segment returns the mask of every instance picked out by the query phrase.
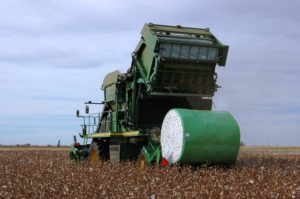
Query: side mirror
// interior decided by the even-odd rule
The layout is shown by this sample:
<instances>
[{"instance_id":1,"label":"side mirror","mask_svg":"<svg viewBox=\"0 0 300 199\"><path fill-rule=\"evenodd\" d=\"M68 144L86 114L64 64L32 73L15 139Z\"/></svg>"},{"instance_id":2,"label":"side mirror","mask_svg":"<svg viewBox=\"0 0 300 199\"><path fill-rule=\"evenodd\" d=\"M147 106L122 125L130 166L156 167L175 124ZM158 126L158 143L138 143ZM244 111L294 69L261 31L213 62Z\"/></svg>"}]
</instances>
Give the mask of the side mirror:
<instances>
[{"instance_id":1,"label":"side mirror","mask_svg":"<svg viewBox=\"0 0 300 199\"><path fill-rule=\"evenodd\" d=\"M89 106L87 104L85 108L85 113L88 114L89 112Z\"/></svg>"},{"instance_id":2,"label":"side mirror","mask_svg":"<svg viewBox=\"0 0 300 199\"><path fill-rule=\"evenodd\" d=\"M84 135L88 134L87 133L87 129L85 123L82 129L83 136Z\"/></svg>"},{"instance_id":3,"label":"side mirror","mask_svg":"<svg viewBox=\"0 0 300 199\"><path fill-rule=\"evenodd\" d=\"M79 117L80 113L79 110L76 110L76 117Z\"/></svg>"}]
</instances>

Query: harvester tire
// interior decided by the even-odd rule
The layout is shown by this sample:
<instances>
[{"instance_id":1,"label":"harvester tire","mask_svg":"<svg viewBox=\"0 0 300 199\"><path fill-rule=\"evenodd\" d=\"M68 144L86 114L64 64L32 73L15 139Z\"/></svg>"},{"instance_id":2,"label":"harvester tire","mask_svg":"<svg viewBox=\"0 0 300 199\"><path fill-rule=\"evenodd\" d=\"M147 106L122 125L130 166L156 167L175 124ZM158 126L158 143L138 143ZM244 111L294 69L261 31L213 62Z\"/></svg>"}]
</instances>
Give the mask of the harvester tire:
<instances>
[{"instance_id":1,"label":"harvester tire","mask_svg":"<svg viewBox=\"0 0 300 199\"><path fill-rule=\"evenodd\" d=\"M89 151L90 160L91 162L95 162L99 160L108 160L109 158L109 141L104 139L100 139L102 140L93 140L90 146Z\"/></svg>"},{"instance_id":2,"label":"harvester tire","mask_svg":"<svg viewBox=\"0 0 300 199\"><path fill-rule=\"evenodd\" d=\"M141 170L144 170L145 168L146 163L147 165L146 159L143 153L141 151L140 154L138 156L137 160L136 160L138 165Z\"/></svg>"}]
</instances>

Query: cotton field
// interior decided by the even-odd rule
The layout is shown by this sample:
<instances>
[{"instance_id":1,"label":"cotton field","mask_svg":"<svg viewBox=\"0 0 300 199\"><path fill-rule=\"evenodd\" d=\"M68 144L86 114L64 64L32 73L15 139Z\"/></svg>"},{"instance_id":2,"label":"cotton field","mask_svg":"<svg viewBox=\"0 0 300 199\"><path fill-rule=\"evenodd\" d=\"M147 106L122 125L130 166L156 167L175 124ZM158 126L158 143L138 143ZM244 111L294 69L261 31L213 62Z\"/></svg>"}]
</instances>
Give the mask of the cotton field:
<instances>
[{"instance_id":1,"label":"cotton field","mask_svg":"<svg viewBox=\"0 0 300 199\"><path fill-rule=\"evenodd\" d=\"M120 163L102 162L95 163L83 162L77 162L69 160L69 152L65 149L60 150L46 149L9 149L0 149L0 198L153 198L274 198L300 198L300 152L282 150L278 151L266 150L241 150L236 165L228 168L220 166L209 166L203 165L198 167L184 166L161 167L155 166L147 166L143 169L135 162L124 162Z\"/></svg>"}]
</instances>

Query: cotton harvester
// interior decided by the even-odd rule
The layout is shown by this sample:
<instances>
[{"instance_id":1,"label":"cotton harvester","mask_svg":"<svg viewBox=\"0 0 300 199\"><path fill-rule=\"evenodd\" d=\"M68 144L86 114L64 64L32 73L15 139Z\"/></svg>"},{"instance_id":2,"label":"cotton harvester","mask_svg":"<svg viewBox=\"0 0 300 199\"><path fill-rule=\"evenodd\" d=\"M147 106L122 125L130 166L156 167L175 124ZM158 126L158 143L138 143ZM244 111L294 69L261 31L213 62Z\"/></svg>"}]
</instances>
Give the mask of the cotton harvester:
<instances>
[{"instance_id":1,"label":"cotton harvester","mask_svg":"<svg viewBox=\"0 0 300 199\"><path fill-rule=\"evenodd\" d=\"M89 114L89 107L86 105L86 116L81 115L77 109L77 117L82 117L84 121L80 135L84 139L83 144L79 144L74 136L75 143L71 146L70 159L112 160L112 161L144 159L147 163L155 163L160 164L162 160L170 164L179 164L218 163L231 164L235 162L239 150L240 140L239 126L230 113L221 111L212 111L212 98L218 87L216 83L217 77L215 70L216 65L225 66L229 46L224 45L207 29L190 28L179 26L168 26L149 23L145 24L141 32L141 38L136 48L132 54L132 63L126 74L115 71L107 74L101 87L104 92L104 101L100 103L86 102L86 104L102 104L103 108L102 113ZM88 140L92 141L88 145Z\"/></svg>"}]
</instances>

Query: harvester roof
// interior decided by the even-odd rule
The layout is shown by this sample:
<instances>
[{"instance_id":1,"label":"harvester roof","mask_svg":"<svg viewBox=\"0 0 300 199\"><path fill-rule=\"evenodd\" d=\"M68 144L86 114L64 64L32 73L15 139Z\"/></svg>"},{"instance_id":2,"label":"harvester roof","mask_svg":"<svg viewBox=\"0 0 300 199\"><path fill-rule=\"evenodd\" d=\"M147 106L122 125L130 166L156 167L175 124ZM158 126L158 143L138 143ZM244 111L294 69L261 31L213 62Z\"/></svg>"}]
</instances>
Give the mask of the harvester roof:
<instances>
[{"instance_id":1,"label":"harvester roof","mask_svg":"<svg viewBox=\"0 0 300 199\"><path fill-rule=\"evenodd\" d=\"M210 32L208 28L196 28L184 27L179 25L175 26L160 25L158 24L146 23L144 26L144 30L147 29L148 29L154 33L155 34L178 34L193 35L197 36L204 35L209 35L213 36L211 32Z\"/></svg>"}]
</instances>

